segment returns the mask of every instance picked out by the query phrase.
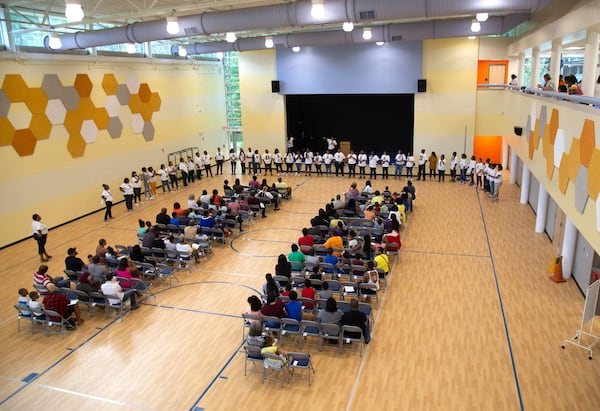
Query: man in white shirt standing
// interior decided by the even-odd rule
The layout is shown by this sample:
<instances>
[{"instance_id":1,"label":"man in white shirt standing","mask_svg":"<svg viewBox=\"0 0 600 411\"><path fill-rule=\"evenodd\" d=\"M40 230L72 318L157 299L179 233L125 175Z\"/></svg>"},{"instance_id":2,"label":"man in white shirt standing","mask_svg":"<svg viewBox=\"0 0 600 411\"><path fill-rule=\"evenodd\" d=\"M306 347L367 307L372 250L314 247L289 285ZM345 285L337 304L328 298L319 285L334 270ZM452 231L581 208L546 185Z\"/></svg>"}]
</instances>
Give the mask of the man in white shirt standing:
<instances>
[{"instance_id":1,"label":"man in white shirt standing","mask_svg":"<svg viewBox=\"0 0 600 411\"><path fill-rule=\"evenodd\" d=\"M180 158L180 162L179 163L178 168L181 173L182 176L182 180L184 187L188 185L188 168L186 163L183 158Z\"/></svg>"},{"instance_id":2,"label":"man in white shirt standing","mask_svg":"<svg viewBox=\"0 0 600 411\"><path fill-rule=\"evenodd\" d=\"M450 170L451 182L455 182L456 180L456 171L458 164L457 153L453 151L452 156L450 162Z\"/></svg>"},{"instance_id":3,"label":"man in white shirt standing","mask_svg":"<svg viewBox=\"0 0 600 411\"><path fill-rule=\"evenodd\" d=\"M349 178L357 177L356 176L356 171L355 171L358 160L357 155L353 152L355 151L351 150L347 157L348 168L348 172Z\"/></svg>"},{"instance_id":4,"label":"man in white shirt standing","mask_svg":"<svg viewBox=\"0 0 600 411\"><path fill-rule=\"evenodd\" d=\"M371 178L375 180L377 175L377 165L379 161L379 157L372 151L369 157L370 179Z\"/></svg>"},{"instance_id":5,"label":"man in white shirt standing","mask_svg":"<svg viewBox=\"0 0 600 411\"><path fill-rule=\"evenodd\" d=\"M132 185L130 183L129 178L124 178L123 182L120 186L119 188L120 190L123 194L125 199L126 207L128 211L133 211L133 196L134 194Z\"/></svg>"},{"instance_id":6,"label":"man in white shirt standing","mask_svg":"<svg viewBox=\"0 0 600 411\"><path fill-rule=\"evenodd\" d=\"M198 180L201 180L202 178L202 170L203 164L202 159L199 152L196 152L194 160L194 163L196 171L196 176Z\"/></svg>"},{"instance_id":7,"label":"man in white shirt standing","mask_svg":"<svg viewBox=\"0 0 600 411\"><path fill-rule=\"evenodd\" d=\"M418 176L417 180L421 180L421 177L425 180L426 173L425 172L427 158L426 151L425 149L422 149L418 157Z\"/></svg>"},{"instance_id":8,"label":"man in white shirt standing","mask_svg":"<svg viewBox=\"0 0 600 411\"><path fill-rule=\"evenodd\" d=\"M397 150L399 151L395 157L395 178L400 178L402 175L402 170L406 162L406 157L401 150Z\"/></svg>"},{"instance_id":9,"label":"man in white shirt standing","mask_svg":"<svg viewBox=\"0 0 600 411\"><path fill-rule=\"evenodd\" d=\"M359 171L359 178L365 178L366 180L366 174L365 170L367 165L368 157L364 151L365 150L361 150L357 157L358 161Z\"/></svg>"},{"instance_id":10,"label":"man in white shirt standing","mask_svg":"<svg viewBox=\"0 0 600 411\"><path fill-rule=\"evenodd\" d=\"M272 157L267 148L262 156L262 160L264 164L264 175L266 176L268 171L272 177Z\"/></svg>"},{"instance_id":11,"label":"man in white shirt standing","mask_svg":"<svg viewBox=\"0 0 600 411\"><path fill-rule=\"evenodd\" d=\"M216 175L223 174L223 168L224 156L219 146L215 155L216 167Z\"/></svg>"},{"instance_id":12,"label":"man in white shirt standing","mask_svg":"<svg viewBox=\"0 0 600 411\"><path fill-rule=\"evenodd\" d=\"M331 168L334 157L328 149L325 154L323 156L323 161L325 165L326 173L327 175L331 175L332 173Z\"/></svg>"},{"instance_id":13,"label":"man in white shirt standing","mask_svg":"<svg viewBox=\"0 0 600 411\"><path fill-rule=\"evenodd\" d=\"M381 163L382 171L382 178L385 179L389 179L389 173L390 157L387 152L388 151L384 151L380 159Z\"/></svg>"},{"instance_id":14,"label":"man in white shirt standing","mask_svg":"<svg viewBox=\"0 0 600 411\"><path fill-rule=\"evenodd\" d=\"M340 171L341 171L341 176L344 177L344 165L345 155L340 151L342 150L338 149L334 156L335 166L335 173L337 178Z\"/></svg>"}]
</instances>

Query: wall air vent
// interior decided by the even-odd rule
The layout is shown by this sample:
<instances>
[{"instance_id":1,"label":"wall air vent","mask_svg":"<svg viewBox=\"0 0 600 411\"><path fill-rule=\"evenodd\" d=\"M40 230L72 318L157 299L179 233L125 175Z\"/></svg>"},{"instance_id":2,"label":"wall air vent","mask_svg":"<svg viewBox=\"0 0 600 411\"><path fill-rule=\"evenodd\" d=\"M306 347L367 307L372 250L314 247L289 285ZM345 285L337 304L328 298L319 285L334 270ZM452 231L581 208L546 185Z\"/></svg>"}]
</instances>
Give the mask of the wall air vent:
<instances>
[{"instance_id":1,"label":"wall air vent","mask_svg":"<svg viewBox=\"0 0 600 411\"><path fill-rule=\"evenodd\" d=\"M368 10L366 11L361 11L359 12L359 16L360 20L374 20L375 18L375 14L374 10Z\"/></svg>"},{"instance_id":2,"label":"wall air vent","mask_svg":"<svg viewBox=\"0 0 600 411\"><path fill-rule=\"evenodd\" d=\"M391 37L392 41L400 41L402 40L402 36L400 35L396 35Z\"/></svg>"},{"instance_id":3,"label":"wall air vent","mask_svg":"<svg viewBox=\"0 0 600 411\"><path fill-rule=\"evenodd\" d=\"M205 34L198 29L200 28L194 27L186 27L184 30L186 36L193 36Z\"/></svg>"}]
</instances>

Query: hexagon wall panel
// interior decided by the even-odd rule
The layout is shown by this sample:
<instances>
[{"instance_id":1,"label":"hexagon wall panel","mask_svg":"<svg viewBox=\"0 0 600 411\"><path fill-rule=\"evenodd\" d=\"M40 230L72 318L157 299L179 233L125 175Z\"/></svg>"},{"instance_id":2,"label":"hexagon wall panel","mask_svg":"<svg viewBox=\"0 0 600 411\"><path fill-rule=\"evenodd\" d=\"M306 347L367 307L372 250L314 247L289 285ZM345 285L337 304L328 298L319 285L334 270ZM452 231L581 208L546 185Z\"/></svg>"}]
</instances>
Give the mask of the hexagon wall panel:
<instances>
[{"instance_id":1,"label":"hexagon wall panel","mask_svg":"<svg viewBox=\"0 0 600 411\"><path fill-rule=\"evenodd\" d=\"M568 185L569 179L569 157L567 153L563 153L560 163L559 172L559 181L558 179L559 186L559 190L565 195Z\"/></svg>"},{"instance_id":2,"label":"hexagon wall panel","mask_svg":"<svg viewBox=\"0 0 600 411\"><path fill-rule=\"evenodd\" d=\"M121 120L117 117L111 117L108 124L107 129L108 132L112 139L121 137L123 126Z\"/></svg>"},{"instance_id":3,"label":"hexagon wall panel","mask_svg":"<svg viewBox=\"0 0 600 411\"><path fill-rule=\"evenodd\" d=\"M114 74L105 74L103 77L102 86L107 96L111 96L116 95L117 92L118 82Z\"/></svg>"},{"instance_id":4,"label":"hexagon wall panel","mask_svg":"<svg viewBox=\"0 0 600 411\"><path fill-rule=\"evenodd\" d=\"M99 130L103 130L107 128L109 120L109 116L105 108L101 107L102 108L96 108L94 111L93 119L95 123Z\"/></svg>"},{"instance_id":5,"label":"hexagon wall panel","mask_svg":"<svg viewBox=\"0 0 600 411\"><path fill-rule=\"evenodd\" d=\"M133 114L137 114L142 112L142 101L139 95L137 94L132 94L130 97L129 102L128 104L130 109Z\"/></svg>"},{"instance_id":6,"label":"hexagon wall panel","mask_svg":"<svg viewBox=\"0 0 600 411\"><path fill-rule=\"evenodd\" d=\"M149 103L143 103L142 108L141 114L145 122L149 122L153 119L152 118L153 113Z\"/></svg>"},{"instance_id":7,"label":"hexagon wall panel","mask_svg":"<svg viewBox=\"0 0 600 411\"><path fill-rule=\"evenodd\" d=\"M128 105L129 103L130 97L132 93L129 92L129 90L126 85L120 84L117 88L117 93L116 95L118 100L121 105Z\"/></svg>"},{"instance_id":8,"label":"hexagon wall panel","mask_svg":"<svg viewBox=\"0 0 600 411\"><path fill-rule=\"evenodd\" d=\"M592 120L586 119L584 122L583 128L580 137L580 154L581 162L585 167L589 166L590 161L593 150L595 147L595 136L594 123Z\"/></svg>"},{"instance_id":9,"label":"hexagon wall panel","mask_svg":"<svg viewBox=\"0 0 600 411\"><path fill-rule=\"evenodd\" d=\"M71 134L68 140L67 145L67 149L70 153L73 158L82 157L85 151L86 144L82 136L78 134Z\"/></svg>"},{"instance_id":10,"label":"hexagon wall panel","mask_svg":"<svg viewBox=\"0 0 600 411\"><path fill-rule=\"evenodd\" d=\"M578 171L575 182L575 206L580 213L584 212L587 203L588 197L588 170L584 165L579 165Z\"/></svg>"},{"instance_id":11,"label":"hexagon wall panel","mask_svg":"<svg viewBox=\"0 0 600 411\"><path fill-rule=\"evenodd\" d=\"M91 98L87 97L82 97L80 100L77 111L78 110L83 119L92 119L96 108Z\"/></svg>"},{"instance_id":12,"label":"hexagon wall panel","mask_svg":"<svg viewBox=\"0 0 600 411\"><path fill-rule=\"evenodd\" d=\"M151 94L150 101L150 105L153 112L157 112L160 110L161 104L161 100L159 94L155 92L154 92L152 93Z\"/></svg>"},{"instance_id":13,"label":"hexagon wall panel","mask_svg":"<svg viewBox=\"0 0 600 411\"><path fill-rule=\"evenodd\" d=\"M5 117L0 117L0 146L11 145L13 140L14 136L16 130L9 120Z\"/></svg>"},{"instance_id":14,"label":"hexagon wall panel","mask_svg":"<svg viewBox=\"0 0 600 411\"><path fill-rule=\"evenodd\" d=\"M565 143L564 132L561 128L556 131L556 134L553 149L554 147L554 166L558 168L560 167L561 160L562 158L562 154L565 153Z\"/></svg>"},{"instance_id":15,"label":"hexagon wall panel","mask_svg":"<svg viewBox=\"0 0 600 411\"><path fill-rule=\"evenodd\" d=\"M27 96L25 102L26 105L32 114L40 114L44 113L47 105L48 99L45 94L42 88L30 88Z\"/></svg>"},{"instance_id":16,"label":"hexagon wall panel","mask_svg":"<svg viewBox=\"0 0 600 411\"><path fill-rule=\"evenodd\" d=\"M75 134L80 132L82 124L84 120L79 112L75 110L67 111L65 118L64 123L65 128L69 131L70 134Z\"/></svg>"},{"instance_id":17,"label":"hexagon wall panel","mask_svg":"<svg viewBox=\"0 0 600 411\"><path fill-rule=\"evenodd\" d=\"M144 125L143 117L139 114L133 114L131 122L131 127L133 131L134 134L138 134L142 133Z\"/></svg>"},{"instance_id":18,"label":"hexagon wall panel","mask_svg":"<svg viewBox=\"0 0 600 411\"><path fill-rule=\"evenodd\" d=\"M551 115L550 124L549 122L550 132L551 144L555 144L555 139L557 135L557 131L559 126L558 114L559 114L557 109L553 109Z\"/></svg>"},{"instance_id":19,"label":"hexagon wall panel","mask_svg":"<svg viewBox=\"0 0 600 411\"><path fill-rule=\"evenodd\" d=\"M76 110L79 104L80 97L75 88L71 86L63 87L61 94L60 99L67 110Z\"/></svg>"},{"instance_id":20,"label":"hexagon wall panel","mask_svg":"<svg viewBox=\"0 0 600 411\"><path fill-rule=\"evenodd\" d=\"M45 114L33 114L30 126L29 128L33 134L36 139L37 140L49 139L52 128L52 125L48 119Z\"/></svg>"},{"instance_id":21,"label":"hexagon wall panel","mask_svg":"<svg viewBox=\"0 0 600 411\"><path fill-rule=\"evenodd\" d=\"M130 94L134 94L138 92L140 88L140 83L138 79L135 75L130 75L127 80L126 85L128 89Z\"/></svg>"},{"instance_id":22,"label":"hexagon wall panel","mask_svg":"<svg viewBox=\"0 0 600 411\"><path fill-rule=\"evenodd\" d=\"M82 124L81 131L81 135L84 141L88 144L95 143L97 139L98 129L96 125L93 120L85 120Z\"/></svg>"},{"instance_id":23,"label":"hexagon wall panel","mask_svg":"<svg viewBox=\"0 0 600 411\"><path fill-rule=\"evenodd\" d=\"M3 90L0 89L0 117L7 117L10 106L10 101L6 95Z\"/></svg>"},{"instance_id":24,"label":"hexagon wall panel","mask_svg":"<svg viewBox=\"0 0 600 411\"><path fill-rule=\"evenodd\" d=\"M19 130L16 131L12 142L12 146L19 155L22 156L32 155L35 149L36 143L36 139L31 130L27 129Z\"/></svg>"},{"instance_id":25,"label":"hexagon wall panel","mask_svg":"<svg viewBox=\"0 0 600 411\"><path fill-rule=\"evenodd\" d=\"M145 140L148 141L154 140L153 139L155 132L155 131L154 127L151 122L146 122L144 125L142 133Z\"/></svg>"},{"instance_id":26,"label":"hexagon wall panel","mask_svg":"<svg viewBox=\"0 0 600 411\"><path fill-rule=\"evenodd\" d=\"M74 82L74 86L81 98L82 97L90 97L93 85L87 74L77 74Z\"/></svg>"},{"instance_id":27,"label":"hexagon wall panel","mask_svg":"<svg viewBox=\"0 0 600 411\"><path fill-rule=\"evenodd\" d=\"M12 103L19 102L24 102L28 94L29 88L21 76L17 74L7 74L4 79L2 86L4 92L8 98Z\"/></svg>"},{"instance_id":28,"label":"hexagon wall panel","mask_svg":"<svg viewBox=\"0 0 600 411\"><path fill-rule=\"evenodd\" d=\"M600 231L600 194L596 199L596 228L599 233Z\"/></svg>"},{"instance_id":29,"label":"hexagon wall panel","mask_svg":"<svg viewBox=\"0 0 600 411\"><path fill-rule=\"evenodd\" d=\"M571 144L571 149L569 153L569 177L570 181L575 182L579 169L579 165L581 164L580 157L580 140L573 137Z\"/></svg>"},{"instance_id":30,"label":"hexagon wall panel","mask_svg":"<svg viewBox=\"0 0 600 411\"><path fill-rule=\"evenodd\" d=\"M109 116L112 117L118 116L121 105L118 100L116 95L109 95L106 99L105 104L105 108Z\"/></svg>"},{"instance_id":31,"label":"hexagon wall panel","mask_svg":"<svg viewBox=\"0 0 600 411\"><path fill-rule=\"evenodd\" d=\"M31 121L32 115L23 101L11 104L7 117L16 129L24 129L28 128Z\"/></svg>"},{"instance_id":32,"label":"hexagon wall panel","mask_svg":"<svg viewBox=\"0 0 600 411\"><path fill-rule=\"evenodd\" d=\"M64 123L65 117L67 111L63 104L61 100L57 99L53 99L48 101L47 107L45 113L52 125L59 125Z\"/></svg>"},{"instance_id":33,"label":"hexagon wall panel","mask_svg":"<svg viewBox=\"0 0 600 411\"><path fill-rule=\"evenodd\" d=\"M540 137L543 137L547 123L547 108L546 106L542 106L538 120L539 134Z\"/></svg>"},{"instance_id":34,"label":"hexagon wall panel","mask_svg":"<svg viewBox=\"0 0 600 411\"><path fill-rule=\"evenodd\" d=\"M533 102L531 108L531 114L529 118L530 119L529 126L530 130L533 131L535 126L535 120L537 117L537 107L536 102Z\"/></svg>"},{"instance_id":35,"label":"hexagon wall panel","mask_svg":"<svg viewBox=\"0 0 600 411\"><path fill-rule=\"evenodd\" d=\"M138 93L140 97L141 101L146 103L150 101L151 93L150 86L146 83L141 83L139 87L139 91Z\"/></svg>"},{"instance_id":36,"label":"hexagon wall panel","mask_svg":"<svg viewBox=\"0 0 600 411\"><path fill-rule=\"evenodd\" d=\"M531 134L529 141L529 158L532 159L535 151L538 147L540 137L539 132L539 120L535 119L535 126Z\"/></svg>"},{"instance_id":37,"label":"hexagon wall panel","mask_svg":"<svg viewBox=\"0 0 600 411\"><path fill-rule=\"evenodd\" d=\"M525 140L528 144L529 143L531 135L531 130L529 126L526 126L524 132L525 130ZM528 115L527 124L528 124L532 121Z\"/></svg>"},{"instance_id":38,"label":"hexagon wall panel","mask_svg":"<svg viewBox=\"0 0 600 411\"><path fill-rule=\"evenodd\" d=\"M41 87L44 91L48 99L60 99L63 87L63 86L60 80L56 74L46 74L43 78Z\"/></svg>"},{"instance_id":39,"label":"hexagon wall panel","mask_svg":"<svg viewBox=\"0 0 600 411\"><path fill-rule=\"evenodd\" d=\"M594 148L588 168L588 172L591 177L588 181L588 190L590 197L595 198L600 194L600 149Z\"/></svg>"},{"instance_id":40,"label":"hexagon wall panel","mask_svg":"<svg viewBox=\"0 0 600 411\"><path fill-rule=\"evenodd\" d=\"M554 150L550 140L551 140L550 135L550 127L544 127L544 133L542 138L543 148L543 154L546 160L546 176L551 180L553 176L554 168Z\"/></svg>"}]
</instances>

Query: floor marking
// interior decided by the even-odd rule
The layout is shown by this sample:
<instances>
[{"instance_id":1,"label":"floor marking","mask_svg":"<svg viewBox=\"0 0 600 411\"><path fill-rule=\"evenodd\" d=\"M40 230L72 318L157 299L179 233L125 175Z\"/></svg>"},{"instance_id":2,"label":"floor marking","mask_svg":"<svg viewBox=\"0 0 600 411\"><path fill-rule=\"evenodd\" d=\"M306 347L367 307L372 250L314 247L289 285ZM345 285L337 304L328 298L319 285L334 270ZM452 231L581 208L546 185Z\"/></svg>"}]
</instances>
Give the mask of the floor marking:
<instances>
[{"instance_id":1,"label":"floor marking","mask_svg":"<svg viewBox=\"0 0 600 411\"><path fill-rule=\"evenodd\" d=\"M478 189L477 195L484 231L489 251L494 279L496 287L498 299L501 311L510 356L519 403L521 411L524 411L524 406L515 361L510 337L501 293L500 289L493 255L491 245L484 214L480 195Z\"/></svg>"},{"instance_id":2,"label":"floor marking","mask_svg":"<svg viewBox=\"0 0 600 411\"><path fill-rule=\"evenodd\" d=\"M419 253L423 254L444 255L454 256L467 257L486 258L490 258L490 255L467 254L463 253L440 252L435 251L411 250L401 249L400 252L403 253Z\"/></svg>"}]
</instances>

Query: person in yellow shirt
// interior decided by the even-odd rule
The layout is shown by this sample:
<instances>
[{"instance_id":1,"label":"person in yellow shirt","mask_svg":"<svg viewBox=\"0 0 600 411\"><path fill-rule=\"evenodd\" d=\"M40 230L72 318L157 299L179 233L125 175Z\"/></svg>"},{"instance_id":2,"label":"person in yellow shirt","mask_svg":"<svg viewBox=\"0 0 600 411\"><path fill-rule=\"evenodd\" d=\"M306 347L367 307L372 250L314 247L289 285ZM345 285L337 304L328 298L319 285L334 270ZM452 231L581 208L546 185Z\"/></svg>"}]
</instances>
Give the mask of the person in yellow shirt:
<instances>
[{"instance_id":1,"label":"person in yellow shirt","mask_svg":"<svg viewBox=\"0 0 600 411\"><path fill-rule=\"evenodd\" d=\"M377 268L381 268L384 272L386 274L390 273L389 272L389 259L388 255L383 252L383 247L377 247L376 251L376 255L374 259L375 265Z\"/></svg>"}]
</instances>

